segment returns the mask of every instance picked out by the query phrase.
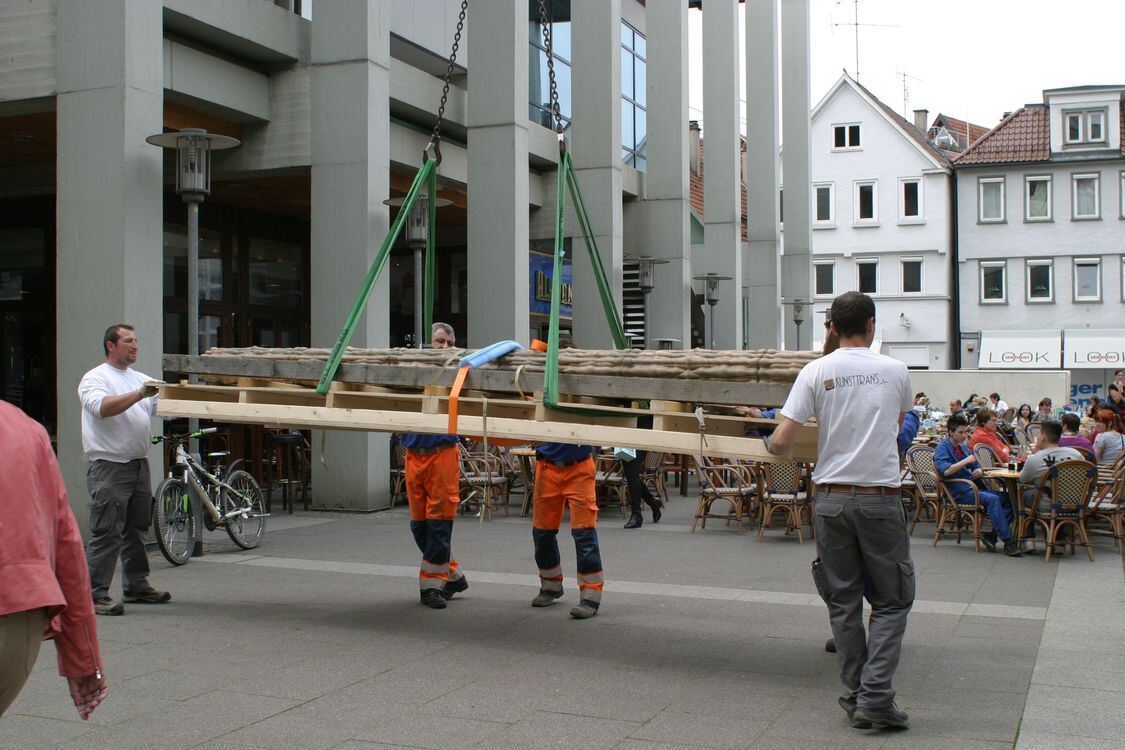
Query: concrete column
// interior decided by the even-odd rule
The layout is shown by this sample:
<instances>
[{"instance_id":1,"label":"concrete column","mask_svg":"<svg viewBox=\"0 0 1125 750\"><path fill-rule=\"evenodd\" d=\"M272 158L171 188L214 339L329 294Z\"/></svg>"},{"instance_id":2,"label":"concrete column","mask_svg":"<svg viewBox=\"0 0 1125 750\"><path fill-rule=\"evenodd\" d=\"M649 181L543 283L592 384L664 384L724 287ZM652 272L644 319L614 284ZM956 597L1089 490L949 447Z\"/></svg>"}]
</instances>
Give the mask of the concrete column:
<instances>
[{"instance_id":1,"label":"concrete column","mask_svg":"<svg viewBox=\"0 0 1125 750\"><path fill-rule=\"evenodd\" d=\"M607 278L620 313L622 304L623 233L621 195L621 71L620 0L601 0L597 2L572 2L573 122L570 145L579 183ZM574 286L573 328L575 344L581 348L613 349L613 340L599 296L589 253L581 240L581 231L576 221L568 227L568 234L574 238L573 282Z\"/></svg>"},{"instance_id":2,"label":"concrete column","mask_svg":"<svg viewBox=\"0 0 1125 750\"><path fill-rule=\"evenodd\" d=\"M811 152L810 129L810 33L808 0L782 0L782 77L784 168L784 253L781 266L782 296L787 303L800 298L807 303L811 300ZM805 322L800 328L800 341L797 328L792 321L792 307L783 312L784 340L787 349L810 349L812 345L811 328L812 317L806 306Z\"/></svg>"},{"instance_id":3,"label":"concrete column","mask_svg":"<svg viewBox=\"0 0 1125 750\"><path fill-rule=\"evenodd\" d=\"M389 228L389 211L381 202L389 196L389 45L390 11L380 0L339 0L320 4L312 22L311 73L311 215L312 339L315 345L329 346L335 341L363 280ZM369 511L389 506L389 442L386 433L328 431L322 450L320 439L314 440L313 474L313 505L318 507ZM369 297L350 345L364 347L389 346L389 273L386 269Z\"/></svg>"},{"instance_id":4,"label":"concrete column","mask_svg":"<svg viewBox=\"0 0 1125 750\"><path fill-rule=\"evenodd\" d=\"M81 441L81 414L75 390L83 373L104 361L100 342L106 327L117 322L134 324L141 348L136 369L158 379L162 372L162 152L144 139L162 130L162 5L144 0L108 0L96 3L79 0L57 0L57 280L58 328L56 336L59 459L72 504L83 530L88 526L86 466ZM154 474L162 471L154 459Z\"/></svg>"},{"instance_id":5,"label":"concrete column","mask_svg":"<svg viewBox=\"0 0 1125 750\"><path fill-rule=\"evenodd\" d=\"M648 255L670 261L655 268L655 288L651 296L649 328L651 340L670 337L690 346L691 236L688 166L688 63L687 5L680 2L651 2L646 4L647 59L646 94L648 109L647 169L644 182L644 199L626 204L624 214L631 240L627 252Z\"/></svg>"},{"instance_id":6,"label":"concrete column","mask_svg":"<svg viewBox=\"0 0 1125 750\"><path fill-rule=\"evenodd\" d=\"M504 0L473 0L470 18L472 42L468 50L469 89L468 104L468 332L458 334L460 344L476 347L511 338L525 345L529 344L529 306L528 47L528 5Z\"/></svg>"},{"instance_id":7,"label":"concrete column","mask_svg":"<svg viewBox=\"0 0 1125 750\"><path fill-rule=\"evenodd\" d=\"M780 345L779 266L778 260L780 249L778 203L779 179L778 15L777 0L751 0L745 9L746 39L746 79L748 128L747 163L748 205L748 249L744 277L748 290L749 321L748 342L750 348L776 348Z\"/></svg>"},{"instance_id":8,"label":"concrete column","mask_svg":"<svg viewBox=\"0 0 1125 750\"><path fill-rule=\"evenodd\" d=\"M720 349L740 349L742 345L742 298L740 159L740 107L738 5L730 2L710 2L703 6L703 68L706 73L703 81L704 199L705 253L707 272L729 277L734 280L719 282L719 303L713 308L708 305L708 315L714 314L714 347ZM711 330L713 321L707 320L707 332ZM706 339L706 347L713 343Z\"/></svg>"}]
</instances>

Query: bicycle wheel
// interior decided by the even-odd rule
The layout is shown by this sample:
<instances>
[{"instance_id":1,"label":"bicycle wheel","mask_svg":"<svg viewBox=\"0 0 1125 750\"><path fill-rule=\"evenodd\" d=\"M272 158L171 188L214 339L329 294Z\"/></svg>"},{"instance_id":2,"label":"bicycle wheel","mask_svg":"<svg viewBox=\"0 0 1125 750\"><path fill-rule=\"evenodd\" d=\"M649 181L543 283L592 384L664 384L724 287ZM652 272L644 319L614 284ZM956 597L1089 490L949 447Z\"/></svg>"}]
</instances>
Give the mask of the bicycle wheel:
<instances>
[{"instance_id":1,"label":"bicycle wheel","mask_svg":"<svg viewBox=\"0 0 1125 750\"><path fill-rule=\"evenodd\" d=\"M198 538L198 531L194 510L194 502L187 487L181 480L174 478L167 478L159 485L154 496L154 506L153 521L156 540L163 555L171 564L179 566L189 561Z\"/></svg>"},{"instance_id":2,"label":"bicycle wheel","mask_svg":"<svg viewBox=\"0 0 1125 750\"><path fill-rule=\"evenodd\" d=\"M266 513L263 494L256 480L245 470L236 470L229 473L224 480L234 491L223 490L221 494L221 511L224 516L237 509L242 512L226 519L225 528L234 543L244 549L252 549L258 546L264 533L266 520Z\"/></svg>"}]
</instances>

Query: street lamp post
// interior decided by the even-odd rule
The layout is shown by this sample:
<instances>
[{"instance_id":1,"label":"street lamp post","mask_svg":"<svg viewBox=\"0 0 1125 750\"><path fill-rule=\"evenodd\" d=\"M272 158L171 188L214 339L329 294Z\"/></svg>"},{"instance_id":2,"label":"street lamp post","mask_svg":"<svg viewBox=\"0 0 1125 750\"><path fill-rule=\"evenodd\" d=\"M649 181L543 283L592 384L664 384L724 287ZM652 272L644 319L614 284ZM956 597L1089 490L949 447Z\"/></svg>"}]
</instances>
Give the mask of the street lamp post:
<instances>
[{"instance_id":1,"label":"street lamp post","mask_svg":"<svg viewBox=\"0 0 1125 750\"><path fill-rule=\"evenodd\" d=\"M409 212L405 226L405 242L414 252L414 310L415 314L414 327L415 346L422 349L429 339L424 330L424 252L427 246L429 231L429 216L428 195L419 192ZM401 208L406 200L403 196L384 200L385 205ZM451 205L451 201L437 197L434 207L439 208Z\"/></svg>"},{"instance_id":2,"label":"street lamp post","mask_svg":"<svg viewBox=\"0 0 1125 750\"><path fill-rule=\"evenodd\" d=\"M635 260L638 265L638 283L643 296L644 338L644 346L646 350L651 348L652 339L651 335L650 304L650 296L655 287L655 266L670 263L668 259L655 258L650 256L639 256L634 258L626 258L626 260Z\"/></svg>"},{"instance_id":3,"label":"street lamp post","mask_svg":"<svg viewBox=\"0 0 1125 750\"><path fill-rule=\"evenodd\" d=\"M805 307L808 303L802 299L796 298L795 300L783 302L783 304L792 307L793 321L796 328L796 338L794 350L800 350L800 337L801 326L805 319Z\"/></svg>"},{"instance_id":4,"label":"street lamp post","mask_svg":"<svg viewBox=\"0 0 1125 750\"><path fill-rule=\"evenodd\" d=\"M733 280L733 277L725 276L714 273L707 273L707 274L693 277L693 280L705 282L705 299L709 307L708 316L708 348L715 349L715 337L714 333L715 325L715 315L716 307L719 301L718 288L720 281Z\"/></svg>"},{"instance_id":5,"label":"street lamp post","mask_svg":"<svg viewBox=\"0 0 1125 750\"><path fill-rule=\"evenodd\" d=\"M175 150L177 158L176 191L187 205L188 223L187 290L188 355L199 355L198 313L199 291L198 285L199 206L210 193L211 165L210 152L237 147L241 142L231 137L207 133L204 129L186 128L176 132L162 133L146 137L147 142L165 149Z\"/></svg>"}]
</instances>

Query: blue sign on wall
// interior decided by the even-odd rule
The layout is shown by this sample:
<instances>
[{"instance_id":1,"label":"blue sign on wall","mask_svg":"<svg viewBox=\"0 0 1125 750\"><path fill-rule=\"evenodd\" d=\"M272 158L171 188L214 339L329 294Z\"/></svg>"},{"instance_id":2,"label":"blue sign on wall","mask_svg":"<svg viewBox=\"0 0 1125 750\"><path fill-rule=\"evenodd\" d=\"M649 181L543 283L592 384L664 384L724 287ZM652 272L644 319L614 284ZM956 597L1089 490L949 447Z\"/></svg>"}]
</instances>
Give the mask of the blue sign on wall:
<instances>
[{"instance_id":1,"label":"blue sign on wall","mask_svg":"<svg viewBox=\"0 0 1125 750\"><path fill-rule=\"evenodd\" d=\"M549 315L551 304L551 292L553 265L553 258L550 254L537 251L529 251L529 311L534 314ZM572 263L570 259L563 258L562 297L560 311L560 318L572 318Z\"/></svg>"}]
</instances>

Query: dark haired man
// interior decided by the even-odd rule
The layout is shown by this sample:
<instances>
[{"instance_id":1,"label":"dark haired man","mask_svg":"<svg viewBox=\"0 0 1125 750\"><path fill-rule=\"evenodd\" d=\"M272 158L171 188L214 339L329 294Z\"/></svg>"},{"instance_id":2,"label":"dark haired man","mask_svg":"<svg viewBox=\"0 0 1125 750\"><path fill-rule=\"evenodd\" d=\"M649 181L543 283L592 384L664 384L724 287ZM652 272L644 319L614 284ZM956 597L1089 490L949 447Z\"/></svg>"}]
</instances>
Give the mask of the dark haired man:
<instances>
[{"instance_id":1,"label":"dark haired man","mask_svg":"<svg viewBox=\"0 0 1125 750\"><path fill-rule=\"evenodd\" d=\"M904 413L912 409L910 381L904 363L869 350L874 337L875 305L869 296L850 291L834 299L830 310L831 331L839 336L839 349L803 367L782 410L782 423L766 443L767 451L782 454L791 447L801 425L813 415L819 420L818 459L813 478L817 488L814 518L819 559L814 565L814 580L828 607L841 675L842 691L839 701L853 727L887 726L903 728L909 726L908 716L894 705L893 677L899 660L906 621L914 599L915 581L904 512L900 500L899 454L896 439ZM872 609L869 635L862 624L865 584Z\"/></svg>"},{"instance_id":2,"label":"dark haired man","mask_svg":"<svg viewBox=\"0 0 1125 750\"><path fill-rule=\"evenodd\" d=\"M1076 448L1093 455L1093 446L1090 440L1079 433L1081 426L1081 419L1078 414L1067 412L1061 416L1060 421L1062 428L1062 435L1058 442L1058 446Z\"/></svg>"},{"instance_id":3,"label":"dark haired man","mask_svg":"<svg viewBox=\"0 0 1125 750\"><path fill-rule=\"evenodd\" d=\"M131 368L137 359L138 343L133 327L127 324L114 324L103 335L104 362L85 374L79 384L83 446L90 464L87 476L88 491L91 497L89 522L91 535L87 547L87 557L95 610L100 615L121 615L125 606L109 597L109 589L119 555L122 563L122 581L125 599L129 602L161 604L170 600L170 593L153 589L148 580L150 569L144 538L151 523L152 494L147 457L150 447L150 419L155 409L155 388L145 384L153 379Z\"/></svg>"},{"instance_id":4,"label":"dark haired man","mask_svg":"<svg viewBox=\"0 0 1125 750\"><path fill-rule=\"evenodd\" d=\"M1033 452L1022 469L1019 478L1019 484L1035 486L1052 465L1060 461L1067 460L1082 460L1083 456L1074 447L1064 447L1060 445L1060 439L1063 433L1063 426L1057 421L1047 421L1042 423L1039 436L1033 448ZM1024 489L1023 494L1024 505L1028 506L1033 502L1036 494L1036 489Z\"/></svg>"}]
</instances>

